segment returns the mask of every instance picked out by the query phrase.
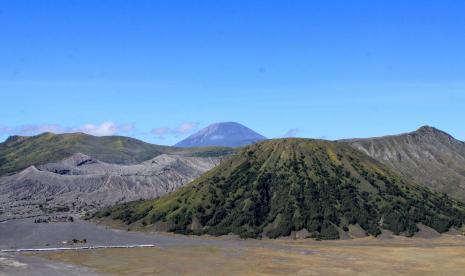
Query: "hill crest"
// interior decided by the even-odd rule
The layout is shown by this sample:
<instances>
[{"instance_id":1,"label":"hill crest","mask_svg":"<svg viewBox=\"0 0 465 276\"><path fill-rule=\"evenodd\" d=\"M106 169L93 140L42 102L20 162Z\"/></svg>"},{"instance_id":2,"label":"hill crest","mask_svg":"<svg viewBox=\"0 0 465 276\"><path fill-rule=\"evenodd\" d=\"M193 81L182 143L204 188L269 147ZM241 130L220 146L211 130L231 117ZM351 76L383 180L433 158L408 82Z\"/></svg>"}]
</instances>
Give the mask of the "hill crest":
<instances>
[{"instance_id":1,"label":"hill crest","mask_svg":"<svg viewBox=\"0 0 465 276\"><path fill-rule=\"evenodd\" d=\"M428 126L424 126L413 132L381 137L344 140L340 141L347 143L357 150L359 150L405 176L436 191L446 193L450 196L460 200L465 200L465 154L465 143L456 139L449 134L436 128Z\"/></svg>"},{"instance_id":2,"label":"hill crest","mask_svg":"<svg viewBox=\"0 0 465 276\"><path fill-rule=\"evenodd\" d=\"M161 154L178 154L203 157L229 155L233 150L224 147L198 148L193 149L179 148L150 144L134 138L121 136L94 136L82 133L75 133L55 134L48 132L33 136L11 136L4 142L0 144L0 176L18 172L32 165L39 165L48 163L57 162L78 153L84 154L107 163L126 164L137 164L155 157Z\"/></svg>"},{"instance_id":3,"label":"hill crest","mask_svg":"<svg viewBox=\"0 0 465 276\"><path fill-rule=\"evenodd\" d=\"M110 216L130 224L157 230L166 230L180 233L197 234L226 235L232 233L247 237L267 237L274 238L288 235L293 231L307 230L313 238L334 239L344 236L350 225L359 225L368 234L376 236L384 229L392 231L396 234L413 235L418 229L417 224L421 223L433 228L439 232L445 232L452 226L461 227L465 214L463 205L444 196L430 191L391 171L385 166L344 143L296 138L287 138L260 142L246 147L239 153L177 192L155 200L140 201L117 206L96 214L97 217Z\"/></svg>"}]
</instances>

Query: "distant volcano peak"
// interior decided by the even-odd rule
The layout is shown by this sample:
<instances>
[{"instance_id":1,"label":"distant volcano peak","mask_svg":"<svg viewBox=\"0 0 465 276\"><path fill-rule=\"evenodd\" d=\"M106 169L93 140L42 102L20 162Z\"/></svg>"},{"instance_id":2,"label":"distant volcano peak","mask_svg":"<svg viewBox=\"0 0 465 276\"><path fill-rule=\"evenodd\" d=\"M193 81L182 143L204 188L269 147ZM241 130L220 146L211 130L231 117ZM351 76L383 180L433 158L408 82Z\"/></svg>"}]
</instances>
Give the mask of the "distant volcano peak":
<instances>
[{"instance_id":1,"label":"distant volcano peak","mask_svg":"<svg viewBox=\"0 0 465 276\"><path fill-rule=\"evenodd\" d=\"M255 142L268 139L267 138L237 122L222 122L220 123L215 123L210 125L176 144L177 147L194 147L217 146L237 147L255 143Z\"/></svg>"}]
</instances>

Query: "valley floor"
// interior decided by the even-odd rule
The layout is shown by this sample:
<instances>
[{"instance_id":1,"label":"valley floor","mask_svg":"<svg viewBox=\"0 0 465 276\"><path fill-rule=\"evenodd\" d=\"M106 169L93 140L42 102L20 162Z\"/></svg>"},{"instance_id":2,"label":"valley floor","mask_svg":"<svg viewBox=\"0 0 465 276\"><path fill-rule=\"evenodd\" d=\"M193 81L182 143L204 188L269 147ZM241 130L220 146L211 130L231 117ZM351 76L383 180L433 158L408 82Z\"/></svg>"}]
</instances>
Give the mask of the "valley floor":
<instances>
[{"instance_id":1,"label":"valley floor","mask_svg":"<svg viewBox=\"0 0 465 276\"><path fill-rule=\"evenodd\" d=\"M46 248L60 246L61 241L76 238L86 238L89 246L144 244L157 244L152 248L121 248L31 253L0 253L0 275L151 275L155 274L166 275L352 275L462 275L465 268L465 237L457 235L444 235L434 238L412 238L398 237L382 239L368 238L334 241L294 240L242 240L231 237L214 238L208 237L192 237L168 234L151 234L109 229L89 222L79 221L68 223L34 224L32 219L5 222L0 224L0 249L37 248Z\"/></svg>"},{"instance_id":2,"label":"valley floor","mask_svg":"<svg viewBox=\"0 0 465 276\"><path fill-rule=\"evenodd\" d=\"M465 239L449 236L431 240L413 239L409 240L403 239L383 240L369 239L326 242L304 241L261 241L273 246L263 246L252 243L237 247L218 245L174 246L166 248L106 249L91 251L67 252L58 252L40 255L49 260L63 262L92 269L98 273L120 275L150 275L154 274L169 275L355 275L462 275L465 267Z\"/></svg>"}]
</instances>

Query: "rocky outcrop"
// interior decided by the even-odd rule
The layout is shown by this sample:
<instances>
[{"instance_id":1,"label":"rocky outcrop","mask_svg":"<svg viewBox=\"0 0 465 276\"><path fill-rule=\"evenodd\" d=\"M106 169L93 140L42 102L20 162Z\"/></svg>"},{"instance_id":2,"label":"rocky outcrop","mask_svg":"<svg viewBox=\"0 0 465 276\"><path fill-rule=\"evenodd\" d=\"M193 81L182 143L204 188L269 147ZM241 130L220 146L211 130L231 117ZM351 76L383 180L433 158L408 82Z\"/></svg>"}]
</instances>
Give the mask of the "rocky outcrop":
<instances>
[{"instance_id":1,"label":"rocky outcrop","mask_svg":"<svg viewBox=\"0 0 465 276\"><path fill-rule=\"evenodd\" d=\"M418 183L423 185L436 191L445 193L454 198L465 201L465 143L455 139L450 135L433 127L425 126L413 132L399 135L375 138L344 140L346 143L385 164L403 175L411 178Z\"/></svg>"},{"instance_id":2,"label":"rocky outcrop","mask_svg":"<svg viewBox=\"0 0 465 276\"><path fill-rule=\"evenodd\" d=\"M15 175L0 177L0 220L9 218L39 215L50 213L70 212L74 213L90 211L100 207L123 202L141 199L154 198L173 191L198 177L218 164L221 159L212 157L204 158L162 154L152 159L136 165L123 165L106 163L83 154L78 153L60 162L37 166L32 166Z\"/></svg>"}]
</instances>

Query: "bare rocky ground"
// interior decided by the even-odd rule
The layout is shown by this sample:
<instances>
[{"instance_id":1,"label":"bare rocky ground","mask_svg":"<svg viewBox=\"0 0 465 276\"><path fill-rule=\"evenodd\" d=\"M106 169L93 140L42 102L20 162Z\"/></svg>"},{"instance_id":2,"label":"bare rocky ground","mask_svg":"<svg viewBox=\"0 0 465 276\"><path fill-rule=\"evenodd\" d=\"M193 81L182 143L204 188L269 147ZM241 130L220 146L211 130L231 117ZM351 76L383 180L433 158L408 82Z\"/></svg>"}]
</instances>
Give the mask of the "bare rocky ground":
<instances>
[{"instance_id":1,"label":"bare rocky ground","mask_svg":"<svg viewBox=\"0 0 465 276\"><path fill-rule=\"evenodd\" d=\"M412 179L418 183L436 191L445 193L456 199L465 200L465 142L456 139L450 135L444 132L429 126L425 126L413 132L397 135L374 138L342 140L352 146L389 167L404 176Z\"/></svg>"},{"instance_id":2,"label":"bare rocky ground","mask_svg":"<svg viewBox=\"0 0 465 276\"><path fill-rule=\"evenodd\" d=\"M101 207L128 201L141 199L154 198L173 191L198 177L218 164L222 158L210 157L190 157L163 154L152 159L136 165L122 165L106 163L82 154L76 154L58 163L52 163L36 167L32 166L17 174L0 178L0 221L10 219L60 213L85 213Z\"/></svg>"},{"instance_id":3,"label":"bare rocky ground","mask_svg":"<svg viewBox=\"0 0 465 276\"><path fill-rule=\"evenodd\" d=\"M100 275L92 270L84 267L53 261L48 261L36 256L26 256L19 254L14 254L0 253L0 275L8 275L23 276L38 275L57 276L68 275L72 276L76 275L87 275L89 276Z\"/></svg>"}]
</instances>

